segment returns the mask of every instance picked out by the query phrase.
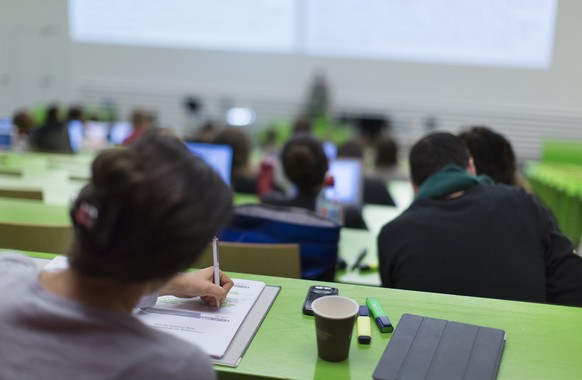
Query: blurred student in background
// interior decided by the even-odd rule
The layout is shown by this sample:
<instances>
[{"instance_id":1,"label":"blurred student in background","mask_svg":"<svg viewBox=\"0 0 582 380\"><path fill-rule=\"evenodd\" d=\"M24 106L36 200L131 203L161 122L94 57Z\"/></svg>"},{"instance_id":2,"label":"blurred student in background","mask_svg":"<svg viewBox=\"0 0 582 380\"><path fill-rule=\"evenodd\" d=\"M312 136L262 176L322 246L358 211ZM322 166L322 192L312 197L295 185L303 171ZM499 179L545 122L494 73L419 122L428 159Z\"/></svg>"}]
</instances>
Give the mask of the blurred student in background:
<instances>
[{"instance_id":1,"label":"blurred student in background","mask_svg":"<svg viewBox=\"0 0 582 380\"><path fill-rule=\"evenodd\" d=\"M225 298L233 283L224 273L220 275L220 286L213 284L213 267L181 275L198 257L219 228L227 221L232 205L231 191L216 172L201 159L191 154L181 141L168 135L151 133L125 149L110 150L100 154L92 164L92 179L81 191L70 211L75 234L68 254L69 268L59 271L39 271L32 259L16 253L0 255L0 358L0 378L5 379L191 379L214 379L215 375L208 357L200 348L173 336L146 326L133 315L134 308L154 306L157 294L184 297L200 296L211 305Z\"/></svg>"},{"instance_id":2,"label":"blurred student in background","mask_svg":"<svg viewBox=\"0 0 582 380\"><path fill-rule=\"evenodd\" d=\"M469 150L474 160L477 174L486 174L496 183L519 186L531 193L531 188L526 179L518 172L517 167L516 158L510 142L502 135L487 127L477 126L458 134Z\"/></svg>"},{"instance_id":3,"label":"blurred student in background","mask_svg":"<svg viewBox=\"0 0 582 380\"><path fill-rule=\"evenodd\" d=\"M62 153L73 153L69 139L67 127L60 119L59 108L57 105L50 105L47 109L44 121L37 131L33 134L33 143L37 150L45 152Z\"/></svg>"},{"instance_id":4,"label":"blurred student in background","mask_svg":"<svg viewBox=\"0 0 582 380\"><path fill-rule=\"evenodd\" d=\"M135 109L132 113L131 119L132 123L132 131L130 135L123 140L122 145L128 145L136 141L141 137L153 129L154 117L151 113L141 109Z\"/></svg>"},{"instance_id":5,"label":"blurred student in background","mask_svg":"<svg viewBox=\"0 0 582 380\"><path fill-rule=\"evenodd\" d=\"M257 169L252 167L250 160L252 149L252 142L247 132L241 128L233 127L228 127L219 131L214 138L212 142L215 144L229 145L232 149L232 165L231 184L236 193L255 194L257 189L257 182L258 176Z\"/></svg>"},{"instance_id":6,"label":"blurred student in background","mask_svg":"<svg viewBox=\"0 0 582 380\"><path fill-rule=\"evenodd\" d=\"M387 188L386 183L376 178L371 177L365 174L363 178L363 204L375 204L380 205L395 206L395 203L390 194ZM363 147L357 140L350 140L339 146L337 150L337 158L353 158L358 159L363 162Z\"/></svg>"},{"instance_id":7,"label":"blurred student in background","mask_svg":"<svg viewBox=\"0 0 582 380\"><path fill-rule=\"evenodd\" d=\"M12 122L14 126L13 140L12 145L14 150L21 151L28 151L31 147L32 135L34 131L35 125L34 119L28 110L22 109L15 112L13 117Z\"/></svg>"},{"instance_id":8,"label":"blurred student in background","mask_svg":"<svg viewBox=\"0 0 582 380\"><path fill-rule=\"evenodd\" d=\"M390 135L383 135L375 145L374 168L373 176L379 179L386 184L393 180L408 180L410 175L400 168L398 157L399 149L397 142Z\"/></svg>"},{"instance_id":9,"label":"blurred student in background","mask_svg":"<svg viewBox=\"0 0 582 380\"><path fill-rule=\"evenodd\" d=\"M263 203L282 206L301 207L315 212L317 199L324 186L326 174L328 170L328 160L320 141L307 134L301 134L290 139L285 145L281 153L281 159L284 173L293 186L292 195L276 192L265 195L260 199ZM362 217L360 209L349 207L344 210L344 227L366 229L366 225Z\"/></svg>"}]
</instances>

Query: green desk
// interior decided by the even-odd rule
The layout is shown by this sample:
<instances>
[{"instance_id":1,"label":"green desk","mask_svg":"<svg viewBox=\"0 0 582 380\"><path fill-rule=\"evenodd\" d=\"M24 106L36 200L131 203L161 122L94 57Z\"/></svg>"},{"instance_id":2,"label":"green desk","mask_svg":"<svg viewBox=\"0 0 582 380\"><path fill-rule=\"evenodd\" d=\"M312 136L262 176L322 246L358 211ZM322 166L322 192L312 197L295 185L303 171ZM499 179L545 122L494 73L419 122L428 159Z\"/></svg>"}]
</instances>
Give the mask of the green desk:
<instances>
[{"instance_id":1,"label":"green desk","mask_svg":"<svg viewBox=\"0 0 582 380\"><path fill-rule=\"evenodd\" d=\"M387 186L392 197L395 202L397 207L402 210L407 208L412 203L414 196L413 190L410 180L390 180Z\"/></svg>"},{"instance_id":2,"label":"green desk","mask_svg":"<svg viewBox=\"0 0 582 380\"><path fill-rule=\"evenodd\" d=\"M362 209L362 215L365 222L369 230L376 236L377 236L384 225L395 218L402 213L405 209L390 206L372 205L364 205Z\"/></svg>"},{"instance_id":3,"label":"green desk","mask_svg":"<svg viewBox=\"0 0 582 380\"><path fill-rule=\"evenodd\" d=\"M40 201L14 199L10 198L0 198L0 221L19 223L44 224L66 224L70 223L68 212L68 206L48 205Z\"/></svg>"},{"instance_id":4,"label":"green desk","mask_svg":"<svg viewBox=\"0 0 582 380\"><path fill-rule=\"evenodd\" d=\"M233 202L236 207L236 205L251 204L256 204L260 203L260 199L257 195L251 194L235 193L233 197Z\"/></svg>"},{"instance_id":5,"label":"green desk","mask_svg":"<svg viewBox=\"0 0 582 380\"><path fill-rule=\"evenodd\" d=\"M507 339L500 367L498 379L580 379L582 372L582 308L577 308L417 292L344 284L333 284L339 288L340 294L362 303L366 297L377 297L396 326L402 314L409 313L503 329L506 333ZM338 363L328 363L317 358L313 317L302 315L301 308L310 281L232 273L230 277L258 280L270 285L282 286L281 291L237 368L215 366L221 378L362 379L370 378L392 334L382 334L372 325L372 345L358 345L356 334L353 334L349 360ZM53 257L49 255L30 254L34 257Z\"/></svg>"},{"instance_id":6,"label":"green desk","mask_svg":"<svg viewBox=\"0 0 582 380\"><path fill-rule=\"evenodd\" d=\"M367 253L361 264L378 264L376 235L370 231L356 229L342 228L340 233L339 256L347 263L348 269L336 272L336 281L344 283L349 283L363 285L377 286L381 285L379 272L376 270L361 272L358 269L353 271L350 269L355 262L359 251L363 248L367 248Z\"/></svg>"},{"instance_id":7,"label":"green desk","mask_svg":"<svg viewBox=\"0 0 582 380\"><path fill-rule=\"evenodd\" d=\"M70 181L67 179L44 177L27 178L21 177L9 177L0 175L0 188L10 190L37 190L42 191L44 204L55 205L68 206L71 202L72 197L84 186L84 182L78 181Z\"/></svg>"},{"instance_id":8,"label":"green desk","mask_svg":"<svg viewBox=\"0 0 582 380\"><path fill-rule=\"evenodd\" d=\"M527 168L526 175L535 193L553 212L559 224L562 231L577 247L580 243L582 235L582 165L546 163L530 163Z\"/></svg>"},{"instance_id":9,"label":"green desk","mask_svg":"<svg viewBox=\"0 0 582 380\"><path fill-rule=\"evenodd\" d=\"M19 175L26 171L31 169L42 170L53 169L66 171L68 178L75 179L87 180L90 176L90 169L91 163L97 152L85 152L78 154L72 155L53 153L23 152L4 152L0 154L0 173L15 175Z\"/></svg>"}]
</instances>

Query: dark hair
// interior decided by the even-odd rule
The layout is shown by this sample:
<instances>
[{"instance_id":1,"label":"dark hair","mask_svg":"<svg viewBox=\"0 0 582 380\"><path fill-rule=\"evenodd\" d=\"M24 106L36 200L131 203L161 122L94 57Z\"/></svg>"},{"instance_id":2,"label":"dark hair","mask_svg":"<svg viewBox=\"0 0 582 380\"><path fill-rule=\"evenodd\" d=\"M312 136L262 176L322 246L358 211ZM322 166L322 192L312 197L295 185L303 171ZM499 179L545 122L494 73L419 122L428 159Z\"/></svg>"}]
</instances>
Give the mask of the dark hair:
<instances>
[{"instance_id":1,"label":"dark hair","mask_svg":"<svg viewBox=\"0 0 582 380\"><path fill-rule=\"evenodd\" d=\"M83 114L83 110L81 106L75 105L76 106L71 106L68 111L67 119L70 121L71 120L83 120L84 116Z\"/></svg>"},{"instance_id":2,"label":"dark hair","mask_svg":"<svg viewBox=\"0 0 582 380\"><path fill-rule=\"evenodd\" d=\"M456 136L450 133L442 132L434 132L420 139L413 147L410 152L409 158L410 164L410 172L412 180L416 185L420 186L431 175L439 171L447 164L456 164L464 168L468 165L470 154L463 142Z\"/></svg>"},{"instance_id":3,"label":"dark hair","mask_svg":"<svg viewBox=\"0 0 582 380\"><path fill-rule=\"evenodd\" d=\"M363 148L362 144L358 141L354 140L349 140L338 147L337 152L337 157L341 157L354 158L363 159Z\"/></svg>"},{"instance_id":4,"label":"dark hair","mask_svg":"<svg viewBox=\"0 0 582 380\"><path fill-rule=\"evenodd\" d=\"M293 126L293 135L307 134L311 134L312 130L312 123L311 119L307 116L300 116L294 121Z\"/></svg>"},{"instance_id":5,"label":"dark hair","mask_svg":"<svg viewBox=\"0 0 582 380\"><path fill-rule=\"evenodd\" d=\"M44 124L58 124L60 121L59 110L59 106L57 105L50 105L46 110L44 121Z\"/></svg>"},{"instance_id":6,"label":"dark hair","mask_svg":"<svg viewBox=\"0 0 582 380\"><path fill-rule=\"evenodd\" d=\"M467 131L463 132L459 136L466 145L475 161L475 166L478 174L485 174L491 177L497 183L515 185L516 160L514 152L509 141L503 136L486 127L474 127Z\"/></svg>"},{"instance_id":7,"label":"dark hair","mask_svg":"<svg viewBox=\"0 0 582 380\"><path fill-rule=\"evenodd\" d=\"M34 129L35 125L34 119L31 115L27 110L22 109L15 112L12 119L13 123L17 128L20 133L26 133L30 132Z\"/></svg>"},{"instance_id":8,"label":"dark hair","mask_svg":"<svg viewBox=\"0 0 582 380\"><path fill-rule=\"evenodd\" d=\"M76 231L70 253L72 268L83 275L108 277L121 282L136 282L167 278L187 268L201 253L217 230L227 221L232 205L232 193L216 172L201 159L191 154L181 141L166 134L151 133L127 148L104 151L92 163L92 177L88 185L82 189L71 210L71 217Z\"/></svg>"},{"instance_id":9,"label":"dark hair","mask_svg":"<svg viewBox=\"0 0 582 380\"><path fill-rule=\"evenodd\" d=\"M377 145L376 150L375 167L392 167L398 164L398 146L395 141L395 140L388 136L383 136L380 140Z\"/></svg>"},{"instance_id":10,"label":"dark hair","mask_svg":"<svg viewBox=\"0 0 582 380\"><path fill-rule=\"evenodd\" d=\"M213 141L214 144L222 144L230 146L232 148L233 154L232 161L233 175L235 174L245 167L248 163L252 146L251 141L246 131L240 128L233 127L229 127L220 131L216 136Z\"/></svg>"},{"instance_id":11,"label":"dark hair","mask_svg":"<svg viewBox=\"0 0 582 380\"><path fill-rule=\"evenodd\" d=\"M286 143L282 152L282 162L285 174L290 181L302 191L307 192L312 192L318 189L324 183L325 175L328 169L328 161L320 141L308 135L300 135L293 138Z\"/></svg>"}]
</instances>

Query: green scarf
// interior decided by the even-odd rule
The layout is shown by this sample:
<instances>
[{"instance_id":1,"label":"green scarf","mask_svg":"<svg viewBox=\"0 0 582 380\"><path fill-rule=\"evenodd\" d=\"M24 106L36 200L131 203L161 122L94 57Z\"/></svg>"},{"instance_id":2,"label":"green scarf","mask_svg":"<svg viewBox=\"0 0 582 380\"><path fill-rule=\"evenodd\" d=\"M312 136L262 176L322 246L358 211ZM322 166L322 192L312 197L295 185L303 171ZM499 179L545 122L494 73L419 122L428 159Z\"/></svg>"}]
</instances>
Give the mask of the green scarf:
<instances>
[{"instance_id":1,"label":"green scarf","mask_svg":"<svg viewBox=\"0 0 582 380\"><path fill-rule=\"evenodd\" d=\"M475 185L491 185L495 183L487 175L473 176L460 166L453 164L447 164L438 172L432 175L426 179L415 196L415 200L434 198L440 198L466 189Z\"/></svg>"}]
</instances>

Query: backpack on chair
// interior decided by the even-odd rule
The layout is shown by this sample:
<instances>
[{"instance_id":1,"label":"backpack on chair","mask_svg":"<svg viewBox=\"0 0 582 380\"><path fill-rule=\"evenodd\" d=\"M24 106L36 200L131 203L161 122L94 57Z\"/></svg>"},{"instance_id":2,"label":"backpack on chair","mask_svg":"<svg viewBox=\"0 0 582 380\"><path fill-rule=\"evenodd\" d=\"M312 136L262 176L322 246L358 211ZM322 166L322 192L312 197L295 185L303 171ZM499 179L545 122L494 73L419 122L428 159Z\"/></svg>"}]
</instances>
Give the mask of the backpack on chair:
<instances>
[{"instance_id":1,"label":"backpack on chair","mask_svg":"<svg viewBox=\"0 0 582 380\"><path fill-rule=\"evenodd\" d=\"M233 217L229 225L220 232L219 240L229 242L264 243L296 243L300 245L301 259L301 272L302 278L315 280L334 281L341 225L333 220L302 208L274 206L263 204L249 204L235 207ZM277 265L276 257L273 257L273 265Z\"/></svg>"}]
</instances>

